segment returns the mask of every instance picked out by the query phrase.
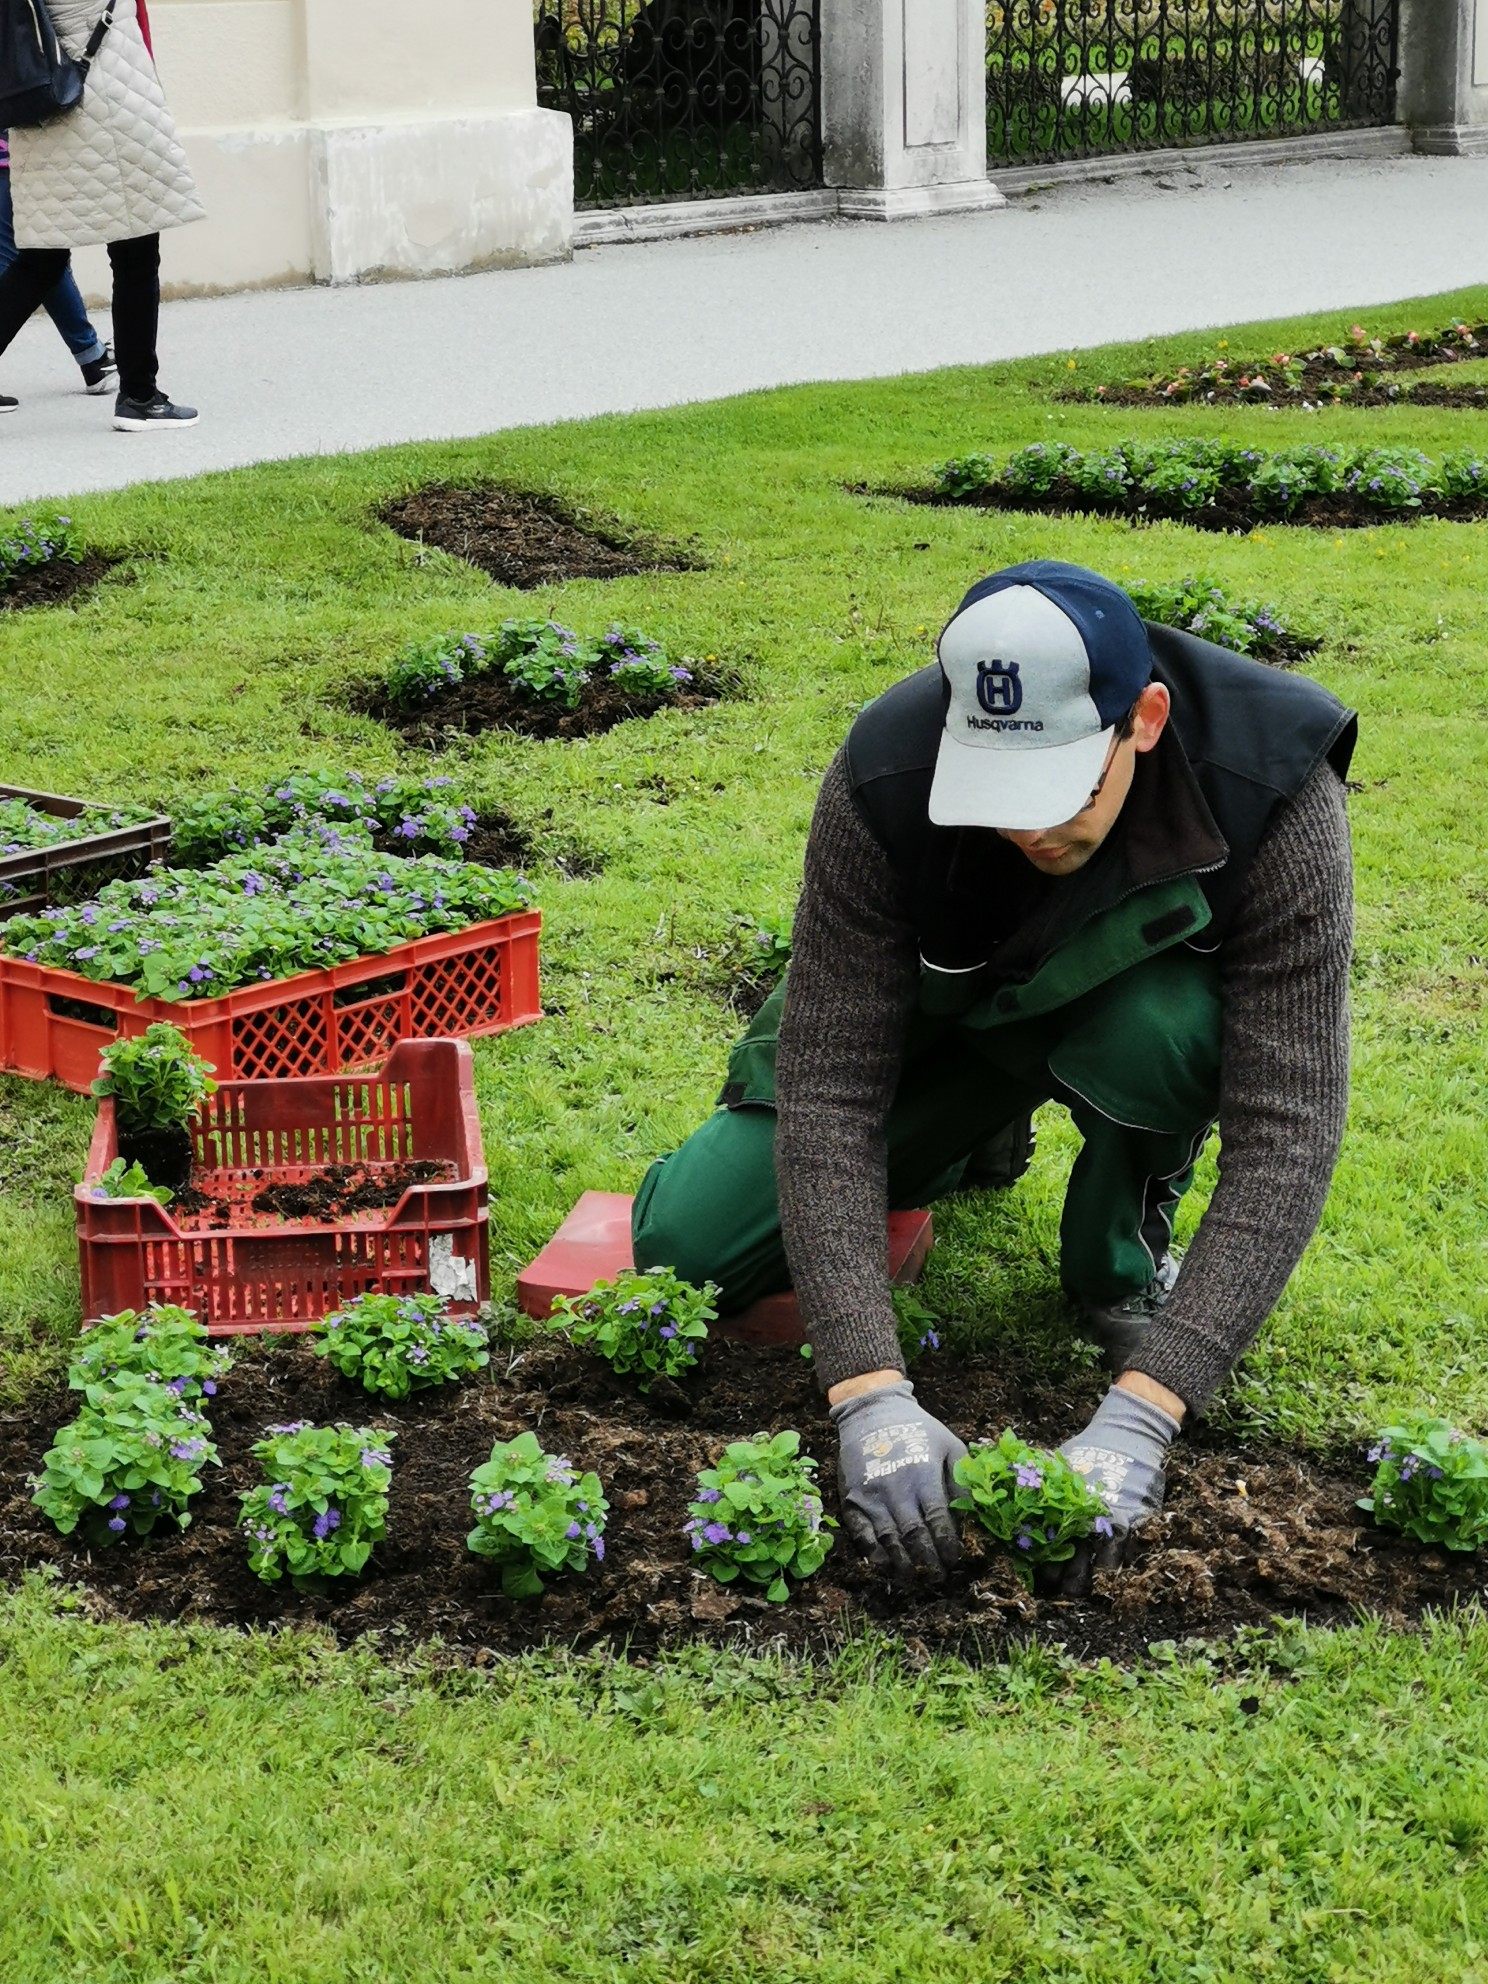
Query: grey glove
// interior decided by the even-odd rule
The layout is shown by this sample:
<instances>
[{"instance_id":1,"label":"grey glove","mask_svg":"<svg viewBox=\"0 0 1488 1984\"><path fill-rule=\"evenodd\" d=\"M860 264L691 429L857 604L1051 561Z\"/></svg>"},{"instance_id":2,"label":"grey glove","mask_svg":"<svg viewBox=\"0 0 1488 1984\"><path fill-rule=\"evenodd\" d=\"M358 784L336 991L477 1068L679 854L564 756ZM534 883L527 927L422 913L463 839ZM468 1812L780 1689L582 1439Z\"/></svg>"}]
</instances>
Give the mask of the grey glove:
<instances>
[{"instance_id":1,"label":"grey glove","mask_svg":"<svg viewBox=\"0 0 1488 1984\"><path fill-rule=\"evenodd\" d=\"M918 1406L909 1380L902 1380L836 1404L829 1412L839 1434L839 1485L844 1524L853 1543L873 1563L903 1576L915 1569L936 1572L953 1567L961 1555L957 1522L948 1505L956 1490L952 1470L968 1449L951 1431Z\"/></svg>"},{"instance_id":2,"label":"grey glove","mask_svg":"<svg viewBox=\"0 0 1488 1984\"><path fill-rule=\"evenodd\" d=\"M1106 1395L1087 1428L1060 1448L1060 1453L1106 1502L1110 1532L1080 1547L1068 1563L1053 1568L1052 1588L1066 1595L1083 1595L1089 1590L1092 1569L1113 1568L1121 1563L1130 1534L1162 1510L1167 1452L1181 1427L1167 1412L1130 1391L1114 1386Z\"/></svg>"}]
</instances>

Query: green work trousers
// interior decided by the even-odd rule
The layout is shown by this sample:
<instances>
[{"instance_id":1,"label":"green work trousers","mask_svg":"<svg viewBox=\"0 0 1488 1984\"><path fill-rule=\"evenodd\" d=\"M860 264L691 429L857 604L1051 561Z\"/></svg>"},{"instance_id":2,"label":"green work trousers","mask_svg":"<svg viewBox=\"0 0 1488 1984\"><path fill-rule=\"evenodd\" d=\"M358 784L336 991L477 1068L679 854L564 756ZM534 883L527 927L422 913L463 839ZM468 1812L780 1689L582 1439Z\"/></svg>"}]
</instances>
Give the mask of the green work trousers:
<instances>
[{"instance_id":1,"label":"green work trousers","mask_svg":"<svg viewBox=\"0 0 1488 1984\"><path fill-rule=\"evenodd\" d=\"M1145 1289L1171 1236L1172 1217L1218 1109L1221 1018L1217 968L1213 956L1175 947L1153 955L1051 1012L999 1021L990 1002L957 1021L916 1018L886 1130L890 1208L914 1208L956 1189L971 1154L1007 1125L1050 1099L1067 1106L1083 1139L1067 1187L1061 1227L1061 1279L1076 1300L1105 1304ZM774 1160L773 1066L783 986L763 1009L730 1059L731 1094L748 1096L739 1106L718 1109L678 1150L652 1164L634 1203L633 1232L636 1264L670 1266L692 1282L715 1281L724 1315L790 1286L780 1227Z\"/></svg>"}]
</instances>

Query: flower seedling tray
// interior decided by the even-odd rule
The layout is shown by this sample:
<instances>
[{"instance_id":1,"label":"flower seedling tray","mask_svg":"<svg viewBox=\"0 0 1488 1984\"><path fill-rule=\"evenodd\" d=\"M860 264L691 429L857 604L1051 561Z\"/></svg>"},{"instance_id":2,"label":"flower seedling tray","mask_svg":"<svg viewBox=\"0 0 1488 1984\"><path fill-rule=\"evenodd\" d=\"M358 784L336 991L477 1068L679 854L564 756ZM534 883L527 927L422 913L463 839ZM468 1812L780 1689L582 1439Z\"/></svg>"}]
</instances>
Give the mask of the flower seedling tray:
<instances>
[{"instance_id":1,"label":"flower seedling tray","mask_svg":"<svg viewBox=\"0 0 1488 1984\"><path fill-rule=\"evenodd\" d=\"M547 1318L558 1296L576 1296L634 1266L632 1242L632 1199L627 1195L592 1191L584 1193L544 1249L518 1276L516 1293L519 1309L537 1319ZM802 1344L805 1338L795 1294L788 1290L759 1300L747 1309L709 1326L718 1332L755 1347ZM927 1210L891 1212L888 1221L888 1264L891 1281L899 1287L917 1282L934 1242L932 1218Z\"/></svg>"},{"instance_id":2,"label":"flower seedling tray","mask_svg":"<svg viewBox=\"0 0 1488 1984\"><path fill-rule=\"evenodd\" d=\"M151 1199L95 1198L96 1183L119 1153L113 1099L102 1101L82 1183L74 1189L85 1317L92 1319L157 1302L195 1310L213 1335L302 1331L362 1292L445 1294L456 1313L472 1313L489 1297L488 1188L475 1097L472 1052L463 1040L403 1041L376 1075L225 1081L201 1104L191 1127L194 1188L213 1198L246 1204L265 1184L305 1184L335 1164L374 1176L422 1161L438 1164L450 1174L445 1180L410 1185L392 1207L324 1222L285 1220L275 1224L245 1213L244 1224L204 1228Z\"/></svg>"},{"instance_id":3,"label":"flower seedling tray","mask_svg":"<svg viewBox=\"0 0 1488 1984\"><path fill-rule=\"evenodd\" d=\"M141 1035L152 1021L169 1021L225 1080L315 1076L377 1067L399 1041L438 1036L472 1037L497 1033L540 1019L538 972L539 912L522 911L452 932L413 940L381 954L197 1000L136 999L133 989L0 953L0 1068L35 1078L54 1077L77 1092L87 1093L98 1070L100 1049L114 1038Z\"/></svg>"},{"instance_id":4,"label":"flower seedling tray","mask_svg":"<svg viewBox=\"0 0 1488 1984\"><path fill-rule=\"evenodd\" d=\"M87 901L109 882L139 878L168 854L171 842L171 821L161 817L39 849L24 849L0 857L0 922L19 913ZM74 819L88 811L88 801L0 784L0 799L20 799L36 811L62 819Z\"/></svg>"}]
</instances>

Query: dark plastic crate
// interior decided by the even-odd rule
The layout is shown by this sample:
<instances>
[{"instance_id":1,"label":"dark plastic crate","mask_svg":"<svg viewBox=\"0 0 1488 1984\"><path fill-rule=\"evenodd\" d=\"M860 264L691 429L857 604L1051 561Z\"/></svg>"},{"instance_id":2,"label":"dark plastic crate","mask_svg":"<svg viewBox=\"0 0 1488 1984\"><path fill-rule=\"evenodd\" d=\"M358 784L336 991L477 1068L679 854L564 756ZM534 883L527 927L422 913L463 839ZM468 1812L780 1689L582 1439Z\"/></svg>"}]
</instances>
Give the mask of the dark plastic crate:
<instances>
[{"instance_id":1,"label":"dark plastic crate","mask_svg":"<svg viewBox=\"0 0 1488 1984\"><path fill-rule=\"evenodd\" d=\"M169 854L172 822L163 816L42 849L24 850L0 857L0 921L21 913L87 901L111 881L136 879ZM21 799L37 811L65 820L81 816L91 802L0 784L0 799Z\"/></svg>"}]
</instances>

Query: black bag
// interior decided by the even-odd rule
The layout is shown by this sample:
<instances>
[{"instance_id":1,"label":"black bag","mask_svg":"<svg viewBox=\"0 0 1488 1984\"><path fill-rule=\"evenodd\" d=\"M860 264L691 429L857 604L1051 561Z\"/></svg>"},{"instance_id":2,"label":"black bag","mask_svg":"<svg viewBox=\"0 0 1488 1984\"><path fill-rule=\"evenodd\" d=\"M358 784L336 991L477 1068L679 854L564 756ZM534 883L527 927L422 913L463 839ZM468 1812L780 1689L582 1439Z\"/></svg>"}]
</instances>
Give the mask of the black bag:
<instances>
[{"instance_id":1,"label":"black bag","mask_svg":"<svg viewBox=\"0 0 1488 1984\"><path fill-rule=\"evenodd\" d=\"M52 23L45 0L0 0L0 129L38 126L76 108L82 99L86 75L112 23L117 0L111 0L90 36L82 57L75 62L63 46Z\"/></svg>"}]
</instances>

